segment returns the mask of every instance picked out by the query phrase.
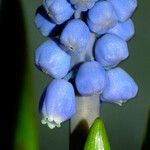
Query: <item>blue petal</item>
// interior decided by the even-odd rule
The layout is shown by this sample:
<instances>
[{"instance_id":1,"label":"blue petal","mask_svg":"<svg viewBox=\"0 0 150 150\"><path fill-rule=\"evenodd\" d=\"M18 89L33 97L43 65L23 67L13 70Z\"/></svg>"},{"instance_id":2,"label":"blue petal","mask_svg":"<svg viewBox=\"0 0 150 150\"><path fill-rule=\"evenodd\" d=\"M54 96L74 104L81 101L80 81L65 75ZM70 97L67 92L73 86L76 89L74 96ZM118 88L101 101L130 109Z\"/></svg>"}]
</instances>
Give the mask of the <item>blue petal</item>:
<instances>
[{"instance_id":1,"label":"blue petal","mask_svg":"<svg viewBox=\"0 0 150 150\"><path fill-rule=\"evenodd\" d=\"M94 61L89 61L91 62L87 62L81 65L77 73L75 80L76 85L78 92L82 95L91 95L97 93L101 93L103 90L105 86L106 82L106 74L104 69L103 68L98 62Z\"/></svg>"},{"instance_id":2,"label":"blue petal","mask_svg":"<svg viewBox=\"0 0 150 150\"><path fill-rule=\"evenodd\" d=\"M137 0L108 0L110 3L111 1L111 3L115 10L117 16L119 20L119 21L123 22L130 18L132 15L137 6Z\"/></svg>"},{"instance_id":3,"label":"blue petal","mask_svg":"<svg viewBox=\"0 0 150 150\"><path fill-rule=\"evenodd\" d=\"M128 51L128 47L126 41L123 40L119 37L115 35L111 34L105 34L102 38L98 39L97 43L96 41L95 52L95 57L98 62L103 66L108 69L115 66L121 62L123 60L127 58L129 54Z\"/></svg>"},{"instance_id":4,"label":"blue petal","mask_svg":"<svg viewBox=\"0 0 150 150\"><path fill-rule=\"evenodd\" d=\"M99 1L97 0L70 0L71 4L73 4L76 9L82 11L87 11L87 10L92 8L94 6L95 2Z\"/></svg>"},{"instance_id":5,"label":"blue petal","mask_svg":"<svg viewBox=\"0 0 150 150\"><path fill-rule=\"evenodd\" d=\"M57 25L53 23L48 20L41 15L42 14L37 13L35 17L35 23L37 28L39 29L43 36L48 36L55 27Z\"/></svg>"},{"instance_id":6,"label":"blue petal","mask_svg":"<svg viewBox=\"0 0 150 150\"><path fill-rule=\"evenodd\" d=\"M91 8L88 13L88 17L87 21L88 25L92 32L94 32L100 35L100 34L104 34L107 30L113 27L117 24L117 18L113 8L110 2L104 1L100 1L98 2L94 5L95 6Z\"/></svg>"},{"instance_id":7,"label":"blue petal","mask_svg":"<svg viewBox=\"0 0 150 150\"><path fill-rule=\"evenodd\" d=\"M54 79L48 86L46 92L46 93L43 104L42 111L43 118L42 119L42 123L44 124L48 123L47 124L50 128L54 128L55 126L60 127L60 123L69 119L70 119L75 112L76 110L75 95L73 87L69 82L63 79Z\"/></svg>"},{"instance_id":8,"label":"blue petal","mask_svg":"<svg viewBox=\"0 0 150 150\"><path fill-rule=\"evenodd\" d=\"M67 20L73 15L74 11L74 10L69 3L69 2L66 1L68 0L44 0L43 3L43 5L51 19L57 24L61 24Z\"/></svg>"},{"instance_id":9,"label":"blue petal","mask_svg":"<svg viewBox=\"0 0 150 150\"><path fill-rule=\"evenodd\" d=\"M87 26L82 20L78 19L74 19L69 22L68 23L63 30L60 37L61 42L66 48L66 49L70 51L70 53L83 53L81 54L85 53L86 48L88 41L89 43L90 38L90 34L89 30Z\"/></svg>"},{"instance_id":10,"label":"blue petal","mask_svg":"<svg viewBox=\"0 0 150 150\"><path fill-rule=\"evenodd\" d=\"M47 41L43 43L36 49L35 56L35 63L42 71L51 76L54 78L62 78L66 75L69 70L71 61L71 57L60 48L55 42L51 40L47 40Z\"/></svg>"},{"instance_id":11,"label":"blue petal","mask_svg":"<svg viewBox=\"0 0 150 150\"><path fill-rule=\"evenodd\" d=\"M133 36L135 32L134 25L131 19L126 20L128 21L122 22L118 22L118 24L114 27L108 30L107 33L115 34L116 35L120 37L124 40L126 41L130 40Z\"/></svg>"},{"instance_id":12,"label":"blue petal","mask_svg":"<svg viewBox=\"0 0 150 150\"><path fill-rule=\"evenodd\" d=\"M106 86L103 92L101 97L102 101L121 104L124 102L125 102L130 99L135 97L138 91L138 87L137 85L130 75L122 69L118 67L119 68L110 69L112 70L107 71L108 79L107 85Z\"/></svg>"}]
</instances>

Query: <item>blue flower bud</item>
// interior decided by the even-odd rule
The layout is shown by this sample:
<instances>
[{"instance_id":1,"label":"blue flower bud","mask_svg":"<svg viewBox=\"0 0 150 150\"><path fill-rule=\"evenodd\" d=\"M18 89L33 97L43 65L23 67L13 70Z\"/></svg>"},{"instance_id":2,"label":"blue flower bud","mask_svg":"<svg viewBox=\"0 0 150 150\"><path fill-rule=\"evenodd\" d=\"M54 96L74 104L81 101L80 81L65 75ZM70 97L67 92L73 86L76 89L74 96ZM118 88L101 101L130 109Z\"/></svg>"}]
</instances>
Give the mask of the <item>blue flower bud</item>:
<instances>
[{"instance_id":1,"label":"blue flower bud","mask_svg":"<svg viewBox=\"0 0 150 150\"><path fill-rule=\"evenodd\" d=\"M137 0L108 0L110 3L111 1L111 3L115 10L117 16L119 20L119 21L123 22L130 18L132 15L137 6Z\"/></svg>"},{"instance_id":2,"label":"blue flower bud","mask_svg":"<svg viewBox=\"0 0 150 150\"><path fill-rule=\"evenodd\" d=\"M38 29L39 29L43 36L48 36L55 27L57 25L53 23L48 20L43 16L39 13L37 13L35 17L35 24Z\"/></svg>"},{"instance_id":3,"label":"blue flower bud","mask_svg":"<svg viewBox=\"0 0 150 150\"><path fill-rule=\"evenodd\" d=\"M99 1L97 0L70 0L71 4L73 4L76 9L80 11L86 11L94 6L95 2Z\"/></svg>"},{"instance_id":4,"label":"blue flower bud","mask_svg":"<svg viewBox=\"0 0 150 150\"><path fill-rule=\"evenodd\" d=\"M117 24L117 18L114 10L110 2L104 1L100 1L98 2L94 5L95 6L91 8L88 13L88 18L87 22L89 27L91 31L96 33L100 35L100 34L104 34L107 30L113 27Z\"/></svg>"},{"instance_id":5,"label":"blue flower bud","mask_svg":"<svg viewBox=\"0 0 150 150\"><path fill-rule=\"evenodd\" d=\"M103 68L98 62L94 61L89 61L91 62L87 62L81 65L77 73L75 80L75 82L77 89L80 94L85 96L90 95L97 93L102 93L102 92L104 88L106 83L106 78L107 80L105 70Z\"/></svg>"},{"instance_id":6,"label":"blue flower bud","mask_svg":"<svg viewBox=\"0 0 150 150\"><path fill-rule=\"evenodd\" d=\"M86 51L86 47L88 42L89 42L90 38L90 32L87 25L81 20L79 19L74 19L70 21L63 30L60 37L61 42L66 48L70 54L75 53L81 55L79 54L83 55L82 54L84 55Z\"/></svg>"},{"instance_id":7,"label":"blue flower bud","mask_svg":"<svg viewBox=\"0 0 150 150\"><path fill-rule=\"evenodd\" d=\"M43 5L48 14L53 21L57 24L61 24L70 18L73 14L74 13L74 9L71 7L70 3L66 0L44 0L43 3Z\"/></svg>"},{"instance_id":8,"label":"blue flower bud","mask_svg":"<svg viewBox=\"0 0 150 150\"><path fill-rule=\"evenodd\" d=\"M62 50L55 42L51 40L47 40L47 41L43 43L36 49L35 56L35 63L37 67L47 74L53 77L54 78L62 78L66 75L70 68L71 59L70 55L69 55Z\"/></svg>"},{"instance_id":9,"label":"blue flower bud","mask_svg":"<svg viewBox=\"0 0 150 150\"><path fill-rule=\"evenodd\" d=\"M47 87L45 96L43 100L43 103L41 111L42 115L42 121L41 119L42 124L47 124L49 128L54 129L52 128L59 127L60 127L60 124L65 121L71 118L73 114L74 114L76 110L75 95L74 90L72 84L67 81L63 79L54 79Z\"/></svg>"},{"instance_id":10,"label":"blue flower bud","mask_svg":"<svg viewBox=\"0 0 150 150\"><path fill-rule=\"evenodd\" d=\"M107 72L108 77L108 81L106 86L101 96L101 100L107 102L116 103L120 105L130 99L135 97L138 91L138 87L137 85L130 75L122 69L118 67L113 69L112 69L108 71Z\"/></svg>"},{"instance_id":11,"label":"blue flower bud","mask_svg":"<svg viewBox=\"0 0 150 150\"><path fill-rule=\"evenodd\" d=\"M123 60L127 58L129 54L128 51L128 47L126 41L123 40L119 37L115 35L111 34L105 34L102 38L98 39L97 43L96 41L95 52L95 57L98 62L103 66L108 69L115 66L121 62Z\"/></svg>"},{"instance_id":12,"label":"blue flower bud","mask_svg":"<svg viewBox=\"0 0 150 150\"><path fill-rule=\"evenodd\" d=\"M133 36L135 32L134 25L131 19L126 20L128 21L122 22L118 22L118 24L114 27L108 30L107 33L109 33L114 34L118 36L124 40L126 41L130 40Z\"/></svg>"}]
</instances>

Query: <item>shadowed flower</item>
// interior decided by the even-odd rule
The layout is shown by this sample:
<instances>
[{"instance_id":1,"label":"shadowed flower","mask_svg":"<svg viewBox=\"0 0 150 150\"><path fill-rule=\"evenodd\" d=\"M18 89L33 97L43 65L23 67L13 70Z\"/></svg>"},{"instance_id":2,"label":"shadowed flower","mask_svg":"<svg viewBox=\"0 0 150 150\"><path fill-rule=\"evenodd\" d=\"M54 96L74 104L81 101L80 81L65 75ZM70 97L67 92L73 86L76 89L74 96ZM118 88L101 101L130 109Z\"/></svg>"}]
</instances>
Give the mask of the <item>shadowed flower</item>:
<instances>
[{"instance_id":1,"label":"shadowed flower","mask_svg":"<svg viewBox=\"0 0 150 150\"><path fill-rule=\"evenodd\" d=\"M48 36L52 33L56 26L56 24L52 22L48 15L47 14L45 10L41 5L37 10L36 12L35 19L34 21L37 28L41 33L43 36Z\"/></svg>"}]
</instances>

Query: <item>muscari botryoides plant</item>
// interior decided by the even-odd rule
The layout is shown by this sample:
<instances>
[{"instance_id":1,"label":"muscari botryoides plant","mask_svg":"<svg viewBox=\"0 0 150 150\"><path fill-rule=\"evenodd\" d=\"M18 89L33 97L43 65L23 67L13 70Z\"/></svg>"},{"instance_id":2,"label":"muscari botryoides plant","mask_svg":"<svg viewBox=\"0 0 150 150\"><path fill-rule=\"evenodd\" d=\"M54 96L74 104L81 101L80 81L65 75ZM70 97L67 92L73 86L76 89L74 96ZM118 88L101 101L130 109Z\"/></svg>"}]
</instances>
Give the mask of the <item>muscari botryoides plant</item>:
<instances>
[{"instance_id":1,"label":"muscari botryoides plant","mask_svg":"<svg viewBox=\"0 0 150 150\"><path fill-rule=\"evenodd\" d=\"M129 53L127 41L131 39L135 32L134 25L130 17L131 17L137 6L137 0L43 0L42 5L37 10L35 17L35 24L43 36L50 38L43 43L35 50L35 66L42 71L51 77L52 77L52 80L46 88L44 93L42 105L40 110L42 115L42 124L47 124L49 128L61 127L61 123L71 118L77 114L76 110L80 102L76 103L76 95L87 97L95 94L99 95L98 103L103 102L115 103L120 105L135 97L138 91L138 86L130 75L121 68L117 66L119 63L128 58ZM103 149L106 150L110 149L103 123L99 117L94 121L85 145L85 150L99 150Z\"/></svg>"}]
</instances>

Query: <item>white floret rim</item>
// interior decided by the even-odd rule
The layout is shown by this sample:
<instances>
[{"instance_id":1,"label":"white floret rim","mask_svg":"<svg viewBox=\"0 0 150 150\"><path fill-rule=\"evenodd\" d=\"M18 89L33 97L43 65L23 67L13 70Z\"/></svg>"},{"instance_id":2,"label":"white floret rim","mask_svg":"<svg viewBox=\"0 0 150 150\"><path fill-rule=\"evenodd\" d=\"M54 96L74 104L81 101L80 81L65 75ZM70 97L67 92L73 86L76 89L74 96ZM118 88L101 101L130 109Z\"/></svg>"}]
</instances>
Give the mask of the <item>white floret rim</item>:
<instances>
[{"instance_id":1,"label":"white floret rim","mask_svg":"<svg viewBox=\"0 0 150 150\"><path fill-rule=\"evenodd\" d=\"M61 123L62 121L60 119L52 117L53 116L48 116L50 117L44 117L41 121L42 124L47 124L47 125L50 129L54 129L55 127L59 127L57 128L61 127Z\"/></svg>"}]
</instances>

